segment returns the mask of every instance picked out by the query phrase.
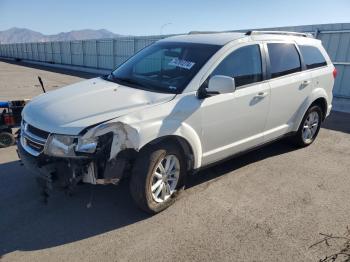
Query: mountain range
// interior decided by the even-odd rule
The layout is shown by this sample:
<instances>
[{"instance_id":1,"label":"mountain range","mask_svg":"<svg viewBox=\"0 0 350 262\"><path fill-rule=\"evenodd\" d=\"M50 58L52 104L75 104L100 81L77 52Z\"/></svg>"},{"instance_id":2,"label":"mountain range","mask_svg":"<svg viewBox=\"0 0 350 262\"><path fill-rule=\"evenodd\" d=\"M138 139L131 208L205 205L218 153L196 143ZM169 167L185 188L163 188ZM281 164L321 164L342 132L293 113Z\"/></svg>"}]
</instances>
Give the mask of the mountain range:
<instances>
[{"instance_id":1,"label":"mountain range","mask_svg":"<svg viewBox=\"0 0 350 262\"><path fill-rule=\"evenodd\" d=\"M57 34L51 35L46 35L29 29L23 28L18 28L14 27L4 31L0 31L0 44L11 43L38 42L59 41L84 40L88 39L92 39L111 38L121 36L121 35L113 33L105 29L95 30L90 29L78 30L67 32L62 32Z\"/></svg>"}]
</instances>

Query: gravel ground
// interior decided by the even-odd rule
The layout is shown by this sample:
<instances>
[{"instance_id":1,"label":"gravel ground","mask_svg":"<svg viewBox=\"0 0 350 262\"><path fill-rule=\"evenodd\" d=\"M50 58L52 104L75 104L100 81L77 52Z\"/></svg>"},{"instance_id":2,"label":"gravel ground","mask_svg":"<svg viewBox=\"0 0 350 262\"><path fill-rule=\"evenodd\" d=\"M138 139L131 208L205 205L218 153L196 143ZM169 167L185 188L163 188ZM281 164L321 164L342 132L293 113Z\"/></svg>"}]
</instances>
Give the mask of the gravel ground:
<instances>
[{"instance_id":1,"label":"gravel ground","mask_svg":"<svg viewBox=\"0 0 350 262\"><path fill-rule=\"evenodd\" d=\"M0 149L0 249L1 261L275 261L316 261L328 254L340 250L340 241L330 247L324 245L308 248L320 238L319 232L343 235L350 222L350 202L347 197L350 190L350 114L333 112L323 126L315 143L308 148L296 149L283 142L278 142L205 170L189 178L186 189L181 197L173 206L161 213L151 217L138 210L133 204L125 182L118 186L81 186L71 198L60 191L53 194L47 206L40 203L36 184L32 176L19 164L15 148ZM77 77L17 65L0 62L0 97L14 98L37 95L31 88L37 83L34 79L39 72L52 89L81 79ZM92 194L92 208L86 207Z\"/></svg>"}]
</instances>

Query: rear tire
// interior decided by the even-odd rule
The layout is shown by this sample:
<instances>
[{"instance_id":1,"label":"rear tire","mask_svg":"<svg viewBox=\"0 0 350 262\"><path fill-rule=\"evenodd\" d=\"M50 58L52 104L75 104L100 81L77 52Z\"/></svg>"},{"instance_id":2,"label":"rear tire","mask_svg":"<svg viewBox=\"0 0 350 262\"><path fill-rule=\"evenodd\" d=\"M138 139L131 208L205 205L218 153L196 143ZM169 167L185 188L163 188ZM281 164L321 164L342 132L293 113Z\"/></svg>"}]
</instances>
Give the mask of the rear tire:
<instances>
[{"instance_id":1,"label":"rear tire","mask_svg":"<svg viewBox=\"0 0 350 262\"><path fill-rule=\"evenodd\" d=\"M321 124L323 117L322 111L320 107L317 105L313 105L308 109L303 118L296 134L292 137L292 142L299 147L304 147L308 146L312 144L316 138L320 129Z\"/></svg>"},{"instance_id":2,"label":"rear tire","mask_svg":"<svg viewBox=\"0 0 350 262\"><path fill-rule=\"evenodd\" d=\"M151 214L155 214L160 212L167 208L174 203L177 197L184 187L184 179L186 175L186 162L182 150L176 145L171 143L169 144L162 143L154 146L150 146L140 151L138 158L135 161L130 182L130 192L136 204L144 211Z\"/></svg>"},{"instance_id":3,"label":"rear tire","mask_svg":"<svg viewBox=\"0 0 350 262\"><path fill-rule=\"evenodd\" d=\"M0 132L0 148L3 148L11 146L15 144L15 139L12 133L8 132Z\"/></svg>"}]
</instances>

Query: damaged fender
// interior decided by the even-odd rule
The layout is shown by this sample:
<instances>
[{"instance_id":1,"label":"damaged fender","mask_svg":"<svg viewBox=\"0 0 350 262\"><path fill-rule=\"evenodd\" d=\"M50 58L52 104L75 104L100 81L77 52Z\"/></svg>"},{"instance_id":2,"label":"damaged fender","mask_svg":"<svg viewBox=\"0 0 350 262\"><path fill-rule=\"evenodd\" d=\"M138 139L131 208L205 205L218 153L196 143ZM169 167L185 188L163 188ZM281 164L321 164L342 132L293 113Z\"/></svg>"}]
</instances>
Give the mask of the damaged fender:
<instances>
[{"instance_id":1,"label":"damaged fender","mask_svg":"<svg viewBox=\"0 0 350 262\"><path fill-rule=\"evenodd\" d=\"M128 148L135 149L137 152L139 147L140 142L139 139L138 130L128 125L121 122L113 122L111 123L107 122L89 130L82 136L82 140L88 140L92 138L97 137L109 133L113 133L113 137L110 154L109 161L115 158L119 152Z\"/></svg>"}]
</instances>

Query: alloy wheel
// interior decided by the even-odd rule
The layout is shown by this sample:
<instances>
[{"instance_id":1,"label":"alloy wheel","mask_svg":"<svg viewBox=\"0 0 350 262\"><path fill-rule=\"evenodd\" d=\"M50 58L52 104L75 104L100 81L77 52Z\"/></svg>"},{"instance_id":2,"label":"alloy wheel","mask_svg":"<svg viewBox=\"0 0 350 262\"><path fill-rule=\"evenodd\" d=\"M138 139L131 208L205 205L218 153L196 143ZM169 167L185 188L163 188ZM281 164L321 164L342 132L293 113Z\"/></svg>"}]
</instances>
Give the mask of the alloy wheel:
<instances>
[{"instance_id":1,"label":"alloy wheel","mask_svg":"<svg viewBox=\"0 0 350 262\"><path fill-rule=\"evenodd\" d=\"M180 171L180 163L178 158L174 155L167 155L159 161L152 175L151 180L151 191L153 200L159 203L161 203L165 201L176 191L176 187L178 183Z\"/></svg>"},{"instance_id":2,"label":"alloy wheel","mask_svg":"<svg viewBox=\"0 0 350 262\"><path fill-rule=\"evenodd\" d=\"M304 122L302 132L302 138L304 142L304 143L308 144L311 143L314 138L318 128L318 126L320 122L320 118L318 113L314 111L312 111L307 117Z\"/></svg>"}]
</instances>

